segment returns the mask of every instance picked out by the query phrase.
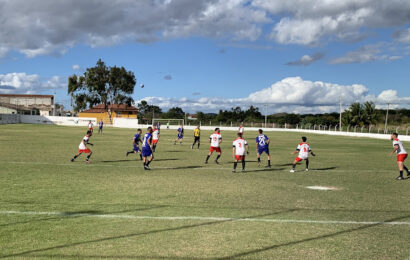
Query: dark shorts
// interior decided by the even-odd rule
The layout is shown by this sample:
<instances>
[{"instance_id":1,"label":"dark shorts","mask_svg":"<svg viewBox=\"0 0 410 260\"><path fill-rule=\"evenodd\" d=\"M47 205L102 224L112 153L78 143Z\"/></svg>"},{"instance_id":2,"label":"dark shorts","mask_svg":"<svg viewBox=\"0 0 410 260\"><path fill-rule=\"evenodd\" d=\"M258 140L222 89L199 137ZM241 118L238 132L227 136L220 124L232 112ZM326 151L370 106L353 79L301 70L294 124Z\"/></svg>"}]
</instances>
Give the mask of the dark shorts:
<instances>
[{"instance_id":1,"label":"dark shorts","mask_svg":"<svg viewBox=\"0 0 410 260\"><path fill-rule=\"evenodd\" d=\"M267 147L263 147L265 148L258 148L258 154L260 154L261 155L264 151L268 156L269 154L269 148Z\"/></svg>"},{"instance_id":2,"label":"dark shorts","mask_svg":"<svg viewBox=\"0 0 410 260\"><path fill-rule=\"evenodd\" d=\"M194 137L194 141L197 142L201 141L200 140L200 137Z\"/></svg>"},{"instance_id":3,"label":"dark shorts","mask_svg":"<svg viewBox=\"0 0 410 260\"><path fill-rule=\"evenodd\" d=\"M139 146L138 146L134 144L133 149L133 150L137 152L140 151Z\"/></svg>"},{"instance_id":4,"label":"dark shorts","mask_svg":"<svg viewBox=\"0 0 410 260\"><path fill-rule=\"evenodd\" d=\"M177 137L177 139L183 139L183 134L178 134Z\"/></svg>"},{"instance_id":5,"label":"dark shorts","mask_svg":"<svg viewBox=\"0 0 410 260\"><path fill-rule=\"evenodd\" d=\"M144 157L148 157L152 155L152 152L150 148L142 148L142 156Z\"/></svg>"}]
</instances>

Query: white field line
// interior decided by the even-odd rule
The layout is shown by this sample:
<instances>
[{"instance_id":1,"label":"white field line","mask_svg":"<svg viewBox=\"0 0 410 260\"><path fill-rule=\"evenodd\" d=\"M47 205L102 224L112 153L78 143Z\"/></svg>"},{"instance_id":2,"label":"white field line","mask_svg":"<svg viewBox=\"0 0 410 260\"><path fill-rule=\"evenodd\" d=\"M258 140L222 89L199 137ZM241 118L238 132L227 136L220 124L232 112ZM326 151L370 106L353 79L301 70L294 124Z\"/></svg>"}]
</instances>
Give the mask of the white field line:
<instances>
[{"instance_id":1,"label":"white field line","mask_svg":"<svg viewBox=\"0 0 410 260\"><path fill-rule=\"evenodd\" d=\"M0 163L19 164L43 165L64 166L70 166L93 167L106 167L129 168L143 168L139 161L133 161L137 164L133 165L135 166L127 165L100 164L97 162L86 165L85 162L79 163L80 162L72 163L59 163L37 162L20 162L0 161ZM197 164L198 168L185 168L176 166L177 170L232 170L232 167L227 168L225 167L209 167L202 164ZM257 168L246 168L247 171L268 171L270 168L262 167ZM281 171L289 172L290 166L272 166L272 171L280 171L275 169L275 167L281 168L285 167L285 169ZM169 167L153 166L150 168L154 170L157 169L168 169L172 170L175 167ZM346 172L346 170L339 170L331 169L332 172ZM361 172L375 172L375 170L361 170ZM315 171L326 172L323 170L319 170L311 169L309 171ZM304 169L295 172L299 173L305 173ZM155 160L152 162L155 163ZM129 161L132 162L132 160Z\"/></svg>"},{"instance_id":2,"label":"white field line","mask_svg":"<svg viewBox=\"0 0 410 260\"><path fill-rule=\"evenodd\" d=\"M361 225L406 225L410 226L410 222L400 222L392 221L394 222L376 221L360 221L326 220L281 219L273 219L251 218L239 218L217 217L188 216L147 216L129 215L107 214L88 214L86 213L72 214L61 212L56 212L18 211L11 210L7 211L0 211L0 215L45 215L49 216L74 217L87 217L94 218L117 219L125 219L148 220L166 220L170 221L185 220L208 221L220 221L251 222L274 223L291 223L314 224L328 224Z\"/></svg>"}]
</instances>

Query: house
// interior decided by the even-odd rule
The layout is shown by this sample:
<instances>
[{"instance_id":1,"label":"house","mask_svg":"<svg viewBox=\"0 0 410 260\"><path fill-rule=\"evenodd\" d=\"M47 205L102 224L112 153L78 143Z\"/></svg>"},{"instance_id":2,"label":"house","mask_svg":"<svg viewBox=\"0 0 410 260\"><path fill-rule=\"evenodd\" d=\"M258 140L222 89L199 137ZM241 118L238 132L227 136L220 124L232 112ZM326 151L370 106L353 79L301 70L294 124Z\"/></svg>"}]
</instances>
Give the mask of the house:
<instances>
[{"instance_id":1,"label":"house","mask_svg":"<svg viewBox=\"0 0 410 260\"><path fill-rule=\"evenodd\" d=\"M54 107L54 95L37 95L15 94L0 94L0 114L13 114L36 115L51 115Z\"/></svg>"},{"instance_id":2,"label":"house","mask_svg":"<svg viewBox=\"0 0 410 260\"><path fill-rule=\"evenodd\" d=\"M128 118L137 119L138 117L138 110L137 108L133 106L129 106L125 104L117 104L109 105L108 107L108 111L104 108L104 104L100 104L89 109L78 113L79 118L80 117L90 117L97 118L97 121L100 121L102 119L104 123L112 123L112 119L110 122L109 113L110 111L111 113L111 119L116 118Z\"/></svg>"}]
</instances>

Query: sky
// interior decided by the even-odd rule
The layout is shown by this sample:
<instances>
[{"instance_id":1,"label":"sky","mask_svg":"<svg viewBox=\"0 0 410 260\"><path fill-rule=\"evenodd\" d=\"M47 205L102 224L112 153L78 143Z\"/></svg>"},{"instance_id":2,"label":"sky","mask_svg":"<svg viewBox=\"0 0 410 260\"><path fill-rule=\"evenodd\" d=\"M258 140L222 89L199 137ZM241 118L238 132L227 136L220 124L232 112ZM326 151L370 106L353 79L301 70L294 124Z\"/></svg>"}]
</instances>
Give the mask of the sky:
<instances>
[{"instance_id":1,"label":"sky","mask_svg":"<svg viewBox=\"0 0 410 260\"><path fill-rule=\"evenodd\" d=\"M406 0L227 0L112 0L108 1L98 0L0 0L0 93L56 94L56 102L70 107L70 98L67 94L67 80L70 75L82 75L87 67L93 67L100 58L109 66L122 66L136 74L137 83L133 97L136 102L145 100L166 110L177 105L187 112L213 112L238 106L245 109L251 105L258 106L263 113L323 113L337 111L340 96L345 108L353 102L374 101L379 108L384 108L388 102L393 107L410 107L410 1Z\"/></svg>"}]
</instances>

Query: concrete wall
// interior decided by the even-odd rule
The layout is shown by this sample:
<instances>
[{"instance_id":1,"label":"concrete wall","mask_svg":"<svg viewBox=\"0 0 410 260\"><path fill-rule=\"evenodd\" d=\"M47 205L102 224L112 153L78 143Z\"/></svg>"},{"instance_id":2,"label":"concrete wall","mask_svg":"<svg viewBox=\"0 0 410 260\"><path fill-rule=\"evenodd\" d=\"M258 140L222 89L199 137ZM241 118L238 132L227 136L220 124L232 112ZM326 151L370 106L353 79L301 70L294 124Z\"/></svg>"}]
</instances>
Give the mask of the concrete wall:
<instances>
[{"instance_id":1,"label":"concrete wall","mask_svg":"<svg viewBox=\"0 0 410 260\"><path fill-rule=\"evenodd\" d=\"M113 125L114 127L125 128L137 128L139 127L138 123L138 119L134 119L120 118L113 118Z\"/></svg>"},{"instance_id":2,"label":"concrete wall","mask_svg":"<svg viewBox=\"0 0 410 260\"><path fill-rule=\"evenodd\" d=\"M97 124L97 122L96 118L89 118L69 117L47 116L39 116L21 115L20 120L21 123L34 124L53 124L69 126L87 126L90 120L91 120L95 127Z\"/></svg>"},{"instance_id":3,"label":"concrete wall","mask_svg":"<svg viewBox=\"0 0 410 260\"><path fill-rule=\"evenodd\" d=\"M20 116L16 114L0 114L0 124L15 124L20 123Z\"/></svg>"}]
</instances>

